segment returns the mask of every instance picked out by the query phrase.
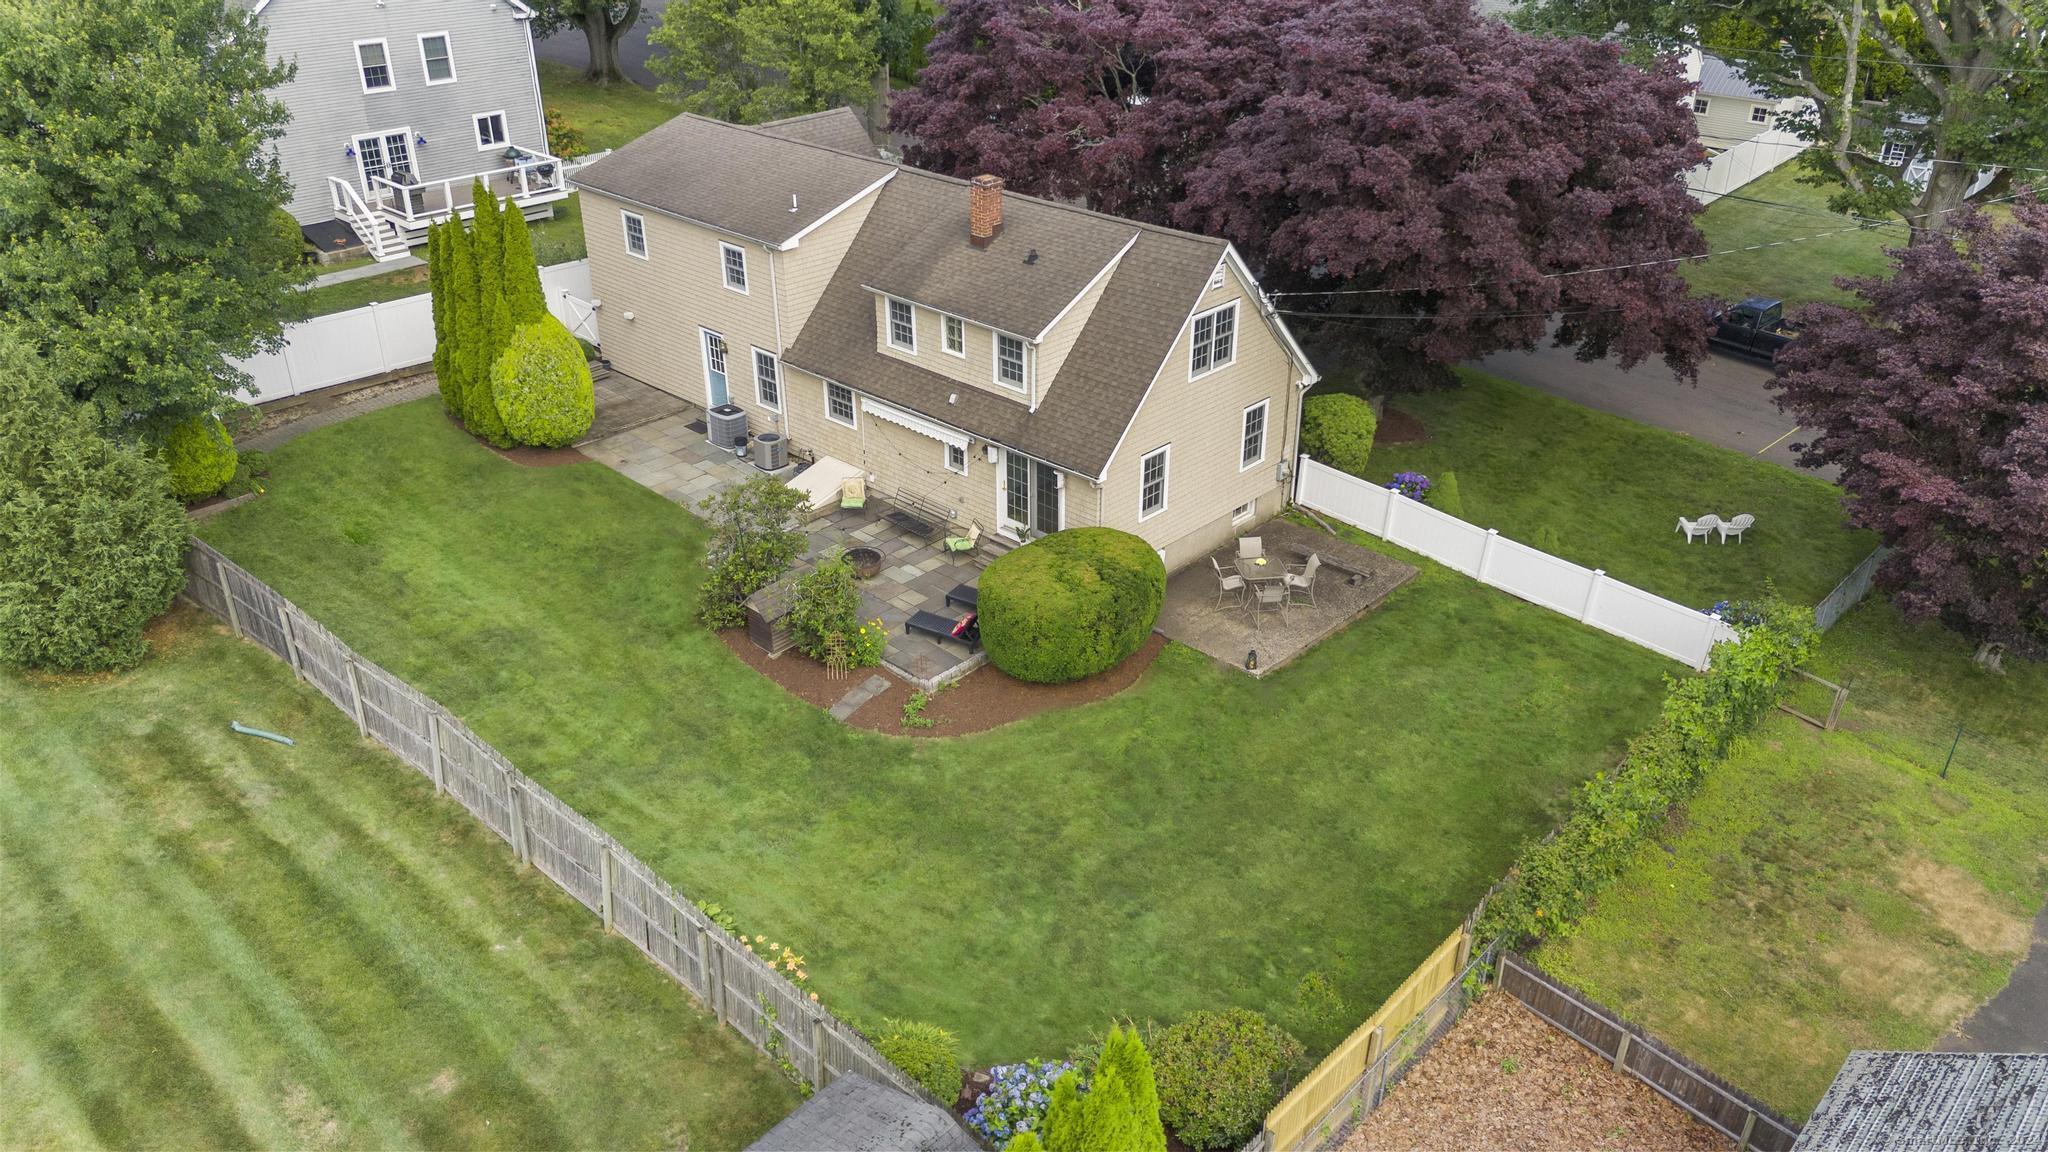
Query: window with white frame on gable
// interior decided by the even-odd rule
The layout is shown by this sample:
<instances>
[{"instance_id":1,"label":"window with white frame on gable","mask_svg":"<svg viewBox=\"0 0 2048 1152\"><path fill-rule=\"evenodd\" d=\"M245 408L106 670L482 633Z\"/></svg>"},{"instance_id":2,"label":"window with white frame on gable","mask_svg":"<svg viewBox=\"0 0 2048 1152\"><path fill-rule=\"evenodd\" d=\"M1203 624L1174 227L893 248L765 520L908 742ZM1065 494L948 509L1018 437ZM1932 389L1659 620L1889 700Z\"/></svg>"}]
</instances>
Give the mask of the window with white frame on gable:
<instances>
[{"instance_id":1,"label":"window with white frame on gable","mask_svg":"<svg viewBox=\"0 0 2048 1152\"><path fill-rule=\"evenodd\" d=\"M1025 347L1022 338L999 332L996 337L996 376L998 383L1021 390L1025 385Z\"/></svg>"},{"instance_id":2,"label":"window with white frame on gable","mask_svg":"<svg viewBox=\"0 0 2048 1152\"><path fill-rule=\"evenodd\" d=\"M1147 519L1165 509L1167 500L1168 466L1171 446L1163 446L1142 458L1139 520Z\"/></svg>"},{"instance_id":3,"label":"window with white frame on gable","mask_svg":"<svg viewBox=\"0 0 2048 1152\"><path fill-rule=\"evenodd\" d=\"M887 340L891 346L915 354L916 344L915 316L913 306L906 301L890 298L887 302Z\"/></svg>"},{"instance_id":4,"label":"window with white frame on gable","mask_svg":"<svg viewBox=\"0 0 2048 1152\"><path fill-rule=\"evenodd\" d=\"M1266 429L1270 400L1263 400L1244 409L1242 416L1240 466L1240 472L1261 463L1265 457Z\"/></svg>"},{"instance_id":5,"label":"window with white frame on gable","mask_svg":"<svg viewBox=\"0 0 2048 1152\"><path fill-rule=\"evenodd\" d=\"M1190 376L1198 376L1228 365L1234 359L1234 340L1237 302L1232 302L1198 315L1194 320L1190 356Z\"/></svg>"},{"instance_id":6,"label":"window with white frame on gable","mask_svg":"<svg viewBox=\"0 0 2048 1152\"><path fill-rule=\"evenodd\" d=\"M720 246L723 283L729 289L744 293L748 290L745 250L738 246L722 242Z\"/></svg>"}]
</instances>

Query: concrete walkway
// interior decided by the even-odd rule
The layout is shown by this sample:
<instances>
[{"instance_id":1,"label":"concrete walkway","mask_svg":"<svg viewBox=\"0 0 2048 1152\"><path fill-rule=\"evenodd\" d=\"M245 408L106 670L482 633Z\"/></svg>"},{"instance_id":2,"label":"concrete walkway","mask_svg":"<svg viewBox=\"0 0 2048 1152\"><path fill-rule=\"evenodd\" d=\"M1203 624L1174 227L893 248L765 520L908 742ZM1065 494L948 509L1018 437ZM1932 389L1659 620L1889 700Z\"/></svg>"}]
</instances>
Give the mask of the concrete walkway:
<instances>
[{"instance_id":1,"label":"concrete walkway","mask_svg":"<svg viewBox=\"0 0 2048 1152\"><path fill-rule=\"evenodd\" d=\"M2030 952L2014 972L2007 986L1994 998L1944 1037L1936 1046L1938 1051L1995 1053L2048 1052L2048 906L2036 917Z\"/></svg>"},{"instance_id":2,"label":"concrete walkway","mask_svg":"<svg viewBox=\"0 0 2048 1152\"><path fill-rule=\"evenodd\" d=\"M426 261L418 257L409 255L401 259L388 262L378 262L319 275L312 283L312 287L321 287L375 277L397 271L424 266Z\"/></svg>"}]
</instances>

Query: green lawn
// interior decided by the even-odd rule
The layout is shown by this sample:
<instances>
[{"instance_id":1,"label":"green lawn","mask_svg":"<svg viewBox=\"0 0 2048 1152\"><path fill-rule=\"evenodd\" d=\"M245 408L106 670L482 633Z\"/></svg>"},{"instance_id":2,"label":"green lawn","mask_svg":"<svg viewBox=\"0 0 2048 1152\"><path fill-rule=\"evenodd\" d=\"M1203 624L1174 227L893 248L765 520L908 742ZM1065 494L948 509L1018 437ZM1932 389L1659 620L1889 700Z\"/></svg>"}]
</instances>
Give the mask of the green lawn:
<instances>
[{"instance_id":1,"label":"green lawn","mask_svg":"<svg viewBox=\"0 0 2048 1152\"><path fill-rule=\"evenodd\" d=\"M1540 962L1797 1120L1806 1117L1851 1049L1921 1049L2001 988L2027 947L2030 921L2048 895L2048 754L2048 666L2011 663L2003 679L1975 669L1968 644L1934 626L1907 626L1887 604L1874 600L1853 612L1829 634L1813 667L1820 675L1853 682L1843 730L1826 734L1779 715L1713 776L1598 905L1577 937L1544 946ZM2030 768L1959 758L1945 781L1938 775L1948 745L1919 739L1927 717L1961 717L2036 757Z\"/></svg>"},{"instance_id":2,"label":"green lawn","mask_svg":"<svg viewBox=\"0 0 2048 1152\"><path fill-rule=\"evenodd\" d=\"M275 659L187 607L156 626L154 655L132 673L86 678L0 677L0 870L9 891L0 915L0 1148L742 1147L797 1104L796 1089L744 1041L720 1028L673 982L537 873L519 871L505 846L413 771L358 737L352 724ZM291 734L291 748L229 733L234 720Z\"/></svg>"},{"instance_id":3,"label":"green lawn","mask_svg":"<svg viewBox=\"0 0 2048 1152\"><path fill-rule=\"evenodd\" d=\"M973 1061L1059 1054L1118 1014L1165 1020L1192 1009L1244 1005L1274 1014L1321 1050L1393 989L1500 875L1522 841L1552 826L1570 784L1612 764L1623 740L1652 717L1670 661L1433 566L1371 616L1260 682L1171 645L1139 685L1112 700L960 739L918 742L848 729L752 672L692 618L706 528L694 516L595 462L535 470L512 465L461 435L430 401L383 410L300 438L273 454L270 494L205 523L202 533L376 660L445 703L526 771L611 832L691 896L733 908L746 928L797 945L825 1002L861 1021L892 1013L955 1028ZM1297 987L1312 972L1332 978L1347 1004L1319 1016L1296 1010Z\"/></svg>"},{"instance_id":4,"label":"green lawn","mask_svg":"<svg viewBox=\"0 0 2048 1152\"><path fill-rule=\"evenodd\" d=\"M414 296L427 291L427 268L413 265L370 277L306 289L303 296L307 316L320 316ZM556 203L553 218L529 224L537 265L544 266L583 259L586 254L578 194ZM424 246L414 249L413 254L424 261L428 252Z\"/></svg>"},{"instance_id":5,"label":"green lawn","mask_svg":"<svg viewBox=\"0 0 2048 1152\"><path fill-rule=\"evenodd\" d=\"M1695 293L1732 301L1751 296L1779 297L1789 306L1811 302L1852 303L1854 298L1834 285L1836 277L1889 275L1890 266L1883 250L1907 243L1905 226L1850 231L1858 221L1827 211L1830 190L1799 183L1799 165L1787 163L1735 192L1741 199L1723 198L1710 205L1697 221L1712 252L1830 233L1835 234L1769 248L1717 256L1684 264L1684 275Z\"/></svg>"},{"instance_id":6,"label":"green lawn","mask_svg":"<svg viewBox=\"0 0 2048 1152\"><path fill-rule=\"evenodd\" d=\"M679 114L682 110L676 103L630 81L601 87L584 81L579 69L542 60L538 65L544 104L564 116L583 136L585 147L592 152L617 148Z\"/></svg>"},{"instance_id":7,"label":"green lawn","mask_svg":"<svg viewBox=\"0 0 2048 1152\"><path fill-rule=\"evenodd\" d=\"M1392 399L1392 406L1420 418L1430 437L1428 444L1379 444L1369 460L1367 477L1383 483L1399 471L1417 470L1440 482L1445 471L1456 471L1466 520L1532 546L1545 525L1557 531L1556 554L1677 602L1698 607L1762 592L1767 578L1787 600L1814 604L1875 547L1874 537L1845 528L1836 487L1775 464L1590 409L1476 372L1462 370L1464 388ZM1686 542L1675 520L1712 511L1726 517L1747 512L1758 518L1741 543Z\"/></svg>"}]
</instances>

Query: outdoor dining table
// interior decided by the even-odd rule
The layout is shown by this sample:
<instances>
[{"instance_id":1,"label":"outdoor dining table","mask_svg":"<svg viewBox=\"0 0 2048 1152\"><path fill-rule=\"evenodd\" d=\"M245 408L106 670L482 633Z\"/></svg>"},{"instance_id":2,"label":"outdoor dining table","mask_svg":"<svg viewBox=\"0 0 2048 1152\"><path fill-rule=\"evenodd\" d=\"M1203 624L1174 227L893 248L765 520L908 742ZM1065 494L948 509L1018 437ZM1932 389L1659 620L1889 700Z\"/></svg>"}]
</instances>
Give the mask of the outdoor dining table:
<instances>
[{"instance_id":1,"label":"outdoor dining table","mask_svg":"<svg viewBox=\"0 0 2048 1152\"><path fill-rule=\"evenodd\" d=\"M1283 580L1287 572L1287 567L1272 556L1256 558L1240 558L1235 562L1236 573L1249 582L1270 581Z\"/></svg>"}]
</instances>

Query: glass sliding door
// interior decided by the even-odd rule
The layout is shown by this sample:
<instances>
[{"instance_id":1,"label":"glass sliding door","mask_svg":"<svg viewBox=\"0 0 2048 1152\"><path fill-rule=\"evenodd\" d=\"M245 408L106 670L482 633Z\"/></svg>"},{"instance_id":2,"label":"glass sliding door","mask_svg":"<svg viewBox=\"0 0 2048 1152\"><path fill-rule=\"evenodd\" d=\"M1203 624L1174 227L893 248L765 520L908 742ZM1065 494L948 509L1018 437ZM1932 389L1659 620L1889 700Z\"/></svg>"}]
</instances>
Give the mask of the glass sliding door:
<instances>
[{"instance_id":1,"label":"glass sliding door","mask_svg":"<svg viewBox=\"0 0 2048 1152\"><path fill-rule=\"evenodd\" d=\"M1047 463L1005 449L1003 517L1002 529L1008 534L1022 539L1059 531L1063 523L1061 500L1062 494L1056 470Z\"/></svg>"}]
</instances>

